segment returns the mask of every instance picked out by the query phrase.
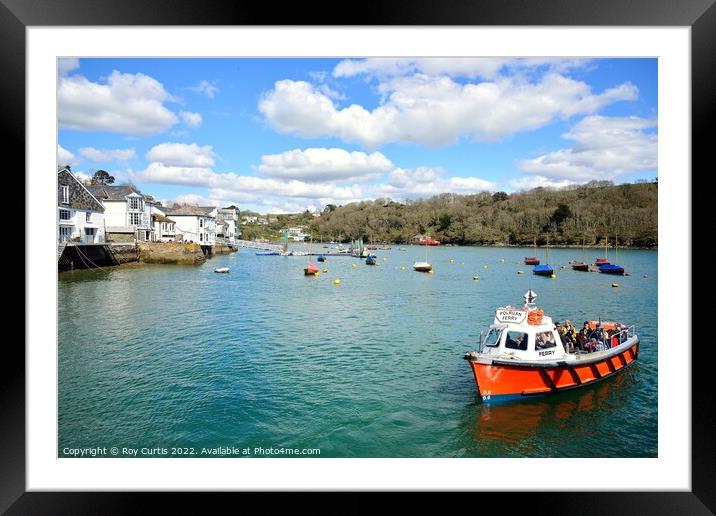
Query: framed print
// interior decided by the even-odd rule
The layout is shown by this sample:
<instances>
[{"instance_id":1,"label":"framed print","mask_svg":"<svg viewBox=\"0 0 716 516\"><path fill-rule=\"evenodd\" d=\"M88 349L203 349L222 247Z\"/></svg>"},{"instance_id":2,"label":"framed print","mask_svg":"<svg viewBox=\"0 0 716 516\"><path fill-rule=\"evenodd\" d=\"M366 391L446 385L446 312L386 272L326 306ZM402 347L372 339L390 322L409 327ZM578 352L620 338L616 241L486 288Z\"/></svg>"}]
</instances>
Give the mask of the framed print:
<instances>
[{"instance_id":1,"label":"framed print","mask_svg":"<svg viewBox=\"0 0 716 516\"><path fill-rule=\"evenodd\" d=\"M714 507L713 410L693 334L699 331L691 306L692 205L703 203L704 188L692 193L692 170L704 160L707 121L713 113L716 8L710 2L621 4L496 2L422 6L408 11L398 2L360 8L350 24L329 15L308 19L291 6L279 13L244 4L52 2L1 1L2 64L15 71L3 80L4 135L8 150L25 148L26 348L9 350L2 401L3 477L0 506L10 514L63 509L133 507L142 491L430 491L528 492L517 498L530 507L568 512L577 504L600 512L709 513ZM56 183L37 171L55 165Z\"/></svg>"}]
</instances>

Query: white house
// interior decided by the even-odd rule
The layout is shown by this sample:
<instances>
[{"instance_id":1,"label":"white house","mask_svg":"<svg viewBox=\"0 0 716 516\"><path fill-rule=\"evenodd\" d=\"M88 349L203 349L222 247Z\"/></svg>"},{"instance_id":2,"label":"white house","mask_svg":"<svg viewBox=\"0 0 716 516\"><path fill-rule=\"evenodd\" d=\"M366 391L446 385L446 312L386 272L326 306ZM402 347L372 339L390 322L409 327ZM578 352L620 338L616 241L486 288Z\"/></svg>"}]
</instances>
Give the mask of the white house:
<instances>
[{"instance_id":1,"label":"white house","mask_svg":"<svg viewBox=\"0 0 716 516\"><path fill-rule=\"evenodd\" d=\"M117 242L154 241L155 237L151 214L154 199L150 196L146 196L134 187L129 185L92 185L87 187L94 196L101 201L104 207L107 240Z\"/></svg>"},{"instance_id":2,"label":"white house","mask_svg":"<svg viewBox=\"0 0 716 516\"><path fill-rule=\"evenodd\" d=\"M213 246L216 242L216 219L217 211L215 207L206 207L183 205L169 209L166 207L166 214L171 220L175 221L176 234L181 237L184 242L192 242L197 243L203 246Z\"/></svg>"},{"instance_id":3,"label":"white house","mask_svg":"<svg viewBox=\"0 0 716 516\"><path fill-rule=\"evenodd\" d=\"M151 207L151 213L155 237L156 241L163 242L171 242L176 241L176 225L175 221L166 215L168 209L156 204Z\"/></svg>"},{"instance_id":4,"label":"white house","mask_svg":"<svg viewBox=\"0 0 716 516\"><path fill-rule=\"evenodd\" d=\"M310 234L304 232L305 227L304 229L303 225L298 227L290 227L286 230L281 230L281 234L285 235L288 231L288 238L289 238L295 241L305 241L306 238L310 236Z\"/></svg>"},{"instance_id":5,"label":"white house","mask_svg":"<svg viewBox=\"0 0 716 516\"><path fill-rule=\"evenodd\" d=\"M86 244L105 243L105 230L104 207L101 203L80 180L65 167L58 171L58 219L57 234L58 242L64 243L71 242Z\"/></svg>"},{"instance_id":6,"label":"white house","mask_svg":"<svg viewBox=\"0 0 716 516\"><path fill-rule=\"evenodd\" d=\"M217 239L223 239L223 241L229 245L234 246L236 245L236 240L240 237L241 233L239 227L239 209L233 207L223 208L217 210L217 221L220 216L223 220L223 231L219 231L217 226Z\"/></svg>"}]
</instances>

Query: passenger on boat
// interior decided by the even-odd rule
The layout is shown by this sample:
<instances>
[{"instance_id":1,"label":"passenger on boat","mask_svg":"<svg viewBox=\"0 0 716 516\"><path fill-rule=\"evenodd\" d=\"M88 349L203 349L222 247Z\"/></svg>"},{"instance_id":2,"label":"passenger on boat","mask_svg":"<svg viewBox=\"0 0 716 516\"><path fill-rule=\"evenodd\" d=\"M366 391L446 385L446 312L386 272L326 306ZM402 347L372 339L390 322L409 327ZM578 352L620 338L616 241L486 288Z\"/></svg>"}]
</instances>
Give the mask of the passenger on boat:
<instances>
[{"instance_id":1,"label":"passenger on boat","mask_svg":"<svg viewBox=\"0 0 716 516\"><path fill-rule=\"evenodd\" d=\"M585 346L588 343L591 330L589 327L589 322L585 321L582 329L577 333L576 338L576 344L578 349L582 351L586 351Z\"/></svg>"}]
</instances>

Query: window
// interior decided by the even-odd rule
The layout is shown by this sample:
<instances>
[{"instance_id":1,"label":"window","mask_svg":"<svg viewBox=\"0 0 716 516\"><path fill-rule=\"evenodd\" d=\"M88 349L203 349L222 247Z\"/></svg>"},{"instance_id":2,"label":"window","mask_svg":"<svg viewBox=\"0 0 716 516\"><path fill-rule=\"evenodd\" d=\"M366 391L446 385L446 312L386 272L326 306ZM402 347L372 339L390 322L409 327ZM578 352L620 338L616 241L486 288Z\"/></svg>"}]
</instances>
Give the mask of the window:
<instances>
[{"instance_id":1,"label":"window","mask_svg":"<svg viewBox=\"0 0 716 516\"><path fill-rule=\"evenodd\" d=\"M199 227L202 228L204 227L204 220L205 219L201 218L199 220Z\"/></svg>"},{"instance_id":2,"label":"window","mask_svg":"<svg viewBox=\"0 0 716 516\"><path fill-rule=\"evenodd\" d=\"M59 228L59 230L60 238L59 236L60 241L64 242L70 239L72 232L72 227L71 227L64 226Z\"/></svg>"},{"instance_id":3,"label":"window","mask_svg":"<svg viewBox=\"0 0 716 516\"><path fill-rule=\"evenodd\" d=\"M91 212L86 212L86 222L89 223L91 222Z\"/></svg>"},{"instance_id":4,"label":"window","mask_svg":"<svg viewBox=\"0 0 716 516\"><path fill-rule=\"evenodd\" d=\"M61 209L59 215L60 220L70 220L71 218L71 214L70 210L67 210Z\"/></svg>"},{"instance_id":5,"label":"window","mask_svg":"<svg viewBox=\"0 0 716 516\"><path fill-rule=\"evenodd\" d=\"M65 204L69 203L69 186L67 185L61 185L60 187L61 191L62 203L66 203Z\"/></svg>"},{"instance_id":6,"label":"window","mask_svg":"<svg viewBox=\"0 0 716 516\"><path fill-rule=\"evenodd\" d=\"M129 215L130 225L139 225L141 222L141 214L139 213L130 213Z\"/></svg>"},{"instance_id":7,"label":"window","mask_svg":"<svg viewBox=\"0 0 716 516\"><path fill-rule=\"evenodd\" d=\"M493 328L494 329L490 329L484 341L484 346L493 347L499 345L499 339L501 334L501 330Z\"/></svg>"},{"instance_id":8,"label":"window","mask_svg":"<svg viewBox=\"0 0 716 516\"><path fill-rule=\"evenodd\" d=\"M515 331L509 331L507 335L505 347L509 349L523 350L527 350L528 333L526 333Z\"/></svg>"},{"instance_id":9,"label":"window","mask_svg":"<svg viewBox=\"0 0 716 516\"><path fill-rule=\"evenodd\" d=\"M141 199L137 197L130 197L129 200L129 209L137 211L137 210L141 210Z\"/></svg>"},{"instance_id":10,"label":"window","mask_svg":"<svg viewBox=\"0 0 716 516\"><path fill-rule=\"evenodd\" d=\"M536 333L535 344L535 349L539 350L552 348L556 346L556 342L553 334L551 331Z\"/></svg>"}]
</instances>

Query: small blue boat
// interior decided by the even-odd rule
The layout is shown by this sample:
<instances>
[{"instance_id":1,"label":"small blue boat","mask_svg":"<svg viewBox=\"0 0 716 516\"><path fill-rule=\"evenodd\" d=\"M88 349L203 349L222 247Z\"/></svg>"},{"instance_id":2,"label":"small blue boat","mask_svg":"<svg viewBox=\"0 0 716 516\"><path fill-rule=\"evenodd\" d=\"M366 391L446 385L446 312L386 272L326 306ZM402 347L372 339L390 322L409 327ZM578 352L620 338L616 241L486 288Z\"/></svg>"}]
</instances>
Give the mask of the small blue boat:
<instances>
[{"instance_id":1,"label":"small blue boat","mask_svg":"<svg viewBox=\"0 0 716 516\"><path fill-rule=\"evenodd\" d=\"M533 274L538 275L551 276L554 272L552 266L547 264L542 264L544 265L535 265L533 268Z\"/></svg>"},{"instance_id":2,"label":"small blue boat","mask_svg":"<svg viewBox=\"0 0 716 516\"><path fill-rule=\"evenodd\" d=\"M325 262L326 259L324 255L320 254L319 256L318 254L317 261L320 262Z\"/></svg>"},{"instance_id":3,"label":"small blue boat","mask_svg":"<svg viewBox=\"0 0 716 516\"><path fill-rule=\"evenodd\" d=\"M376 255L373 255L371 254L367 256L365 263L368 265L376 265L377 261L377 259Z\"/></svg>"},{"instance_id":4,"label":"small blue boat","mask_svg":"<svg viewBox=\"0 0 716 516\"><path fill-rule=\"evenodd\" d=\"M604 264L599 266L599 272L609 274L624 275L624 268L621 266L613 263Z\"/></svg>"},{"instance_id":5,"label":"small blue boat","mask_svg":"<svg viewBox=\"0 0 716 516\"><path fill-rule=\"evenodd\" d=\"M257 251L255 254L258 256L265 256L277 255L281 254L277 251Z\"/></svg>"}]
</instances>

